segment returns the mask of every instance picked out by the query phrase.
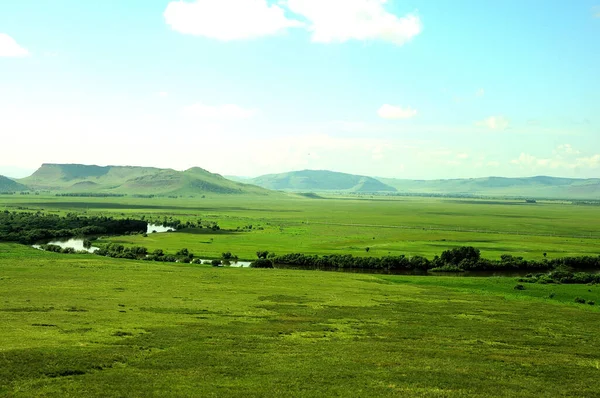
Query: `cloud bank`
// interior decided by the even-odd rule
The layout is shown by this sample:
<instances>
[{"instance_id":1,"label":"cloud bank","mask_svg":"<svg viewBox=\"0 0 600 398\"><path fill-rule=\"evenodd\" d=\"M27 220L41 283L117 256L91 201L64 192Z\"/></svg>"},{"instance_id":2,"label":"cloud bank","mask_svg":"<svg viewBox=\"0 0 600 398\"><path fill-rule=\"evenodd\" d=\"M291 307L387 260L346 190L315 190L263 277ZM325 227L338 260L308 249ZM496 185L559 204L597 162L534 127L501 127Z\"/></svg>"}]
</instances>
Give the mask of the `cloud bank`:
<instances>
[{"instance_id":1,"label":"cloud bank","mask_svg":"<svg viewBox=\"0 0 600 398\"><path fill-rule=\"evenodd\" d=\"M280 33L288 28L303 25L299 21L288 19L285 15L284 11L279 5L270 5L264 0L198 0L192 3L181 1L170 2L164 12L165 21L173 30L183 34L208 37L219 40L226 41L256 38Z\"/></svg>"},{"instance_id":2,"label":"cloud bank","mask_svg":"<svg viewBox=\"0 0 600 398\"><path fill-rule=\"evenodd\" d=\"M201 36L224 41L251 39L283 33L290 28L303 28L311 32L313 42L324 43L340 43L352 40L366 41L377 40L403 45L423 31L420 18L414 13L399 17L387 11L385 7L387 0L293 0L281 1L275 4L270 4L265 0L195 0L194 2L178 1L171 1L164 12L165 21L173 30L183 34Z\"/></svg>"},{"instance_id":3,"label":"cloud bank","mask_svg":"<svg viewBox=\"0 0 600 398\"><path fill-rule=\"evenodd\" d=\"M29 55L29 51L22 47L10 36L4 33L0 33L0 57L25 57Z\"/></svg>"},{"instance_id":4,"label":"cloud bank","mask_svg":"<svg viewBox=\"0 0 600 398\"><path fill-rule=\"evenodd\" d=\"M386 0L288 0L287 5L292 12L301 16L309 21L308 29L312 34L312 41L321 43L344 42L351 40L379 40L401 45L407 42L422 31L422 24L418 16L411 14L401 17L396 16L385 9Z\"/></svg>"}]
</instances>

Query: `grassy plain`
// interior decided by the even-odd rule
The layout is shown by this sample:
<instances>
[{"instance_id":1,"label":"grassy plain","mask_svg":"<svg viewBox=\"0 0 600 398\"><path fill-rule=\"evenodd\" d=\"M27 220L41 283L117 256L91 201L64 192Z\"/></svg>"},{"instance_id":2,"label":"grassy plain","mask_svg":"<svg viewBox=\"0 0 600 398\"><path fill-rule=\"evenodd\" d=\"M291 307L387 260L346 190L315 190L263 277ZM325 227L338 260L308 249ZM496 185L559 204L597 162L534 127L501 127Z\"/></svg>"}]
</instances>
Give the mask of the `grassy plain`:
<instances>
[{"instance_id":1,"label":"grassy plain","mask_svg":"<svg viewBox=\"0 0 600 398\"><path fill-rule=\"evenodd\" d=\"M319 397L328 396L359 397L392 396L457 397L600 396L596 382L600 376L600 337L597 332L600 316L598 306L574 304L575 296L600 302L600 287L577 285L527 285L524 291L514 290L514 278L407 277L283 270L240 269L141 262L43 252L14 244L0 244L0 395L60 397L77 396L174 396Z\"/></svg>"},{"instance_id":2,"label":"grassy plain","mask_svg":"<svg viewBox=\"0 0 600 398\"><path fill-rule=\"evenodd\" d=\"M161 234L147 236L114 237L108 240L129 245L142 245L152 250L160 248L172 253L184 247L201 257L216 258L228 251L248 260L253 259L257 250L267 250L281 254L296 252L311 254L346 253L360 256L409 255L424 255L430 258L449 248L464 245L471 245L480 249L485 257L497 258L504 253L523 256L528 259L540 259L546 252L549 258L576 255L600 255L600 232L597 225L600 214L600 206L575 205L567 202L540 202L536 204L527 204L522 201L353 196L316 199L281 194L276 196L228 195L209 195L205 198L155 198L151 199L121 198L72 198L49 196L6 196L1 198L0 208L40 210L63 213L74 211L92 214L154 218L172 217L184 220L199 220L214 221L227 231L189 230L172 234ZM252 231L230 232L251 225Z\"/></svg>"}]
</instances>

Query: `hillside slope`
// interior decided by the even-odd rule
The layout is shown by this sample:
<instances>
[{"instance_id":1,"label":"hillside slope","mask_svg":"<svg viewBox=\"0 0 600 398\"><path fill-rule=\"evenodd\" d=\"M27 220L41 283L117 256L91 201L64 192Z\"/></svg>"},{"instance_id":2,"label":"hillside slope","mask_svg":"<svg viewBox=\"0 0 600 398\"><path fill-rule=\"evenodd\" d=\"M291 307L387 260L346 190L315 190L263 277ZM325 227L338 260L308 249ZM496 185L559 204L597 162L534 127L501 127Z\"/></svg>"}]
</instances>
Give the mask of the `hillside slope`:
<instances>
[{"instance_id":1,"label":"hillside slope","mask_svg":"<svg viewBox=\"0 0 600 398\"><path fill-rule=\"evenodd\" d=\"M376 179L369 177L336 172L321 170L305 170L286 173L265 175L249 180L249 182L267 189L294 191L335 191L358 192L395 192L396 189Z\"/></svg>"},{"instance_id":2,"label":"hillside slope","mask_svg":"<svg viewBox=\"0 0 600 398\"><path fill-rule=\"evenodd\" d=\"M29 177L19 180L23 184L33 189L54 191L68 193L116 193L121 194L188 195L209 193L228 194L249 194L268 195L269 191L256 186L234 182L200 168L194 168L184 171L146 167L124 166L102 166L71 164L44 164Z\"/></svg>"},{"instance_id":3,"label":"hillside slope","mask_svg":"<svg viewBox=\"0 0 600 398\"><path fill-rule=\"evenodd\" d=\"M26 186L19 183L9 178L0 175L0 192L9 192L24 191L28 189Z\"/></svg>"},{"instance_id":4,"label":"hillside slope","mask_svg":"<svg viewBox=\"0 0 600 398\"><path fill-rule=\"evenodd\" d=\"M600 199L600 179L577 179L540 176L535 177L519 178L492 177L469 179L434 180L411 180L379 178L379 180L396 188L398 192L404 193L425 194L460 195L501 196L509 196L543 198L588 199Z\"/></svg>"}]
</instances>

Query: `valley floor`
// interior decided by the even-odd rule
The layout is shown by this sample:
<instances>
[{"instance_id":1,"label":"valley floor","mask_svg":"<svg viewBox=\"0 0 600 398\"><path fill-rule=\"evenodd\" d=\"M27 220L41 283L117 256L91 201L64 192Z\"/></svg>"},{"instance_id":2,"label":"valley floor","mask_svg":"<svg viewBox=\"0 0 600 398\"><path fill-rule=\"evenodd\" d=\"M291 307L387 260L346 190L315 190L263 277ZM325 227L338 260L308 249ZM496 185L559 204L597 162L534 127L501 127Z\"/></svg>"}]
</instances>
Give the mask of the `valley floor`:
<instances>
[{"instance_id":1,"label":"valley floor","mask_svg":"<svg viewBox=\"0 0 600 398\"><path fill-rule=\"evenodd\" d=\"M596 383L600 376L599 306L575 304L575 296L600 303L599 286L529 285L518 292L513 278L459 278L380 276L303 271L220 268L114 260L92 256L66 255L42 252L20 245L0 243L0 395L61 397L72 396L149 396L342 397L407 396L440 397L479 397L600 396Z\"/></svg>"}]
</instances>

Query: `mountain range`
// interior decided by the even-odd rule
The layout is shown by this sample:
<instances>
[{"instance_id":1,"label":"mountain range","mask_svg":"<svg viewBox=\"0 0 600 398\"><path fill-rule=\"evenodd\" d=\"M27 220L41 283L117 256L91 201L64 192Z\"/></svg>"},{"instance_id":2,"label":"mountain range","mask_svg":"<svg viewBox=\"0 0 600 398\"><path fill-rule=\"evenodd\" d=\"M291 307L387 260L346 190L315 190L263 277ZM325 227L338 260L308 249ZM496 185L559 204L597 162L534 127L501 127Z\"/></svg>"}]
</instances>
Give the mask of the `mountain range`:
<instances>
[{"instance_id":1,"label":"mountain range","mask_svg":"<svg viewBox=\"0 0 600 398\"><path fill-rule=\"evenodd\" d=\"M17 181L33 190L45 190L72 193L134 194L147 195L186 195L207 193L230 194L246 194L269 195L271 191L252 185L235 182L200 168L193 168L183 171L146 167L122 166L103 166L72 164L44 164L29 177Z\"/></svg>"},{"instance_id":2,"label":"mountain range","mask_svg":"<svg viewBox=\"0 0 600 398\"><path fill-rule=\"evenodd\" d=\"M335 172L324 170L303 170L279 174L270 174L254 178L246 181L248 183L257 185L267 189L275 190L296 191L328 191L365 193L376 192L396 192L396 188L386 184L383 182L371 177Z\"/></svg>"},{"instance_id":3,"label":"mountain range","mask_svg":"<svg viewBox=\"0 0 600 398\"><path fill-rule=\"evenodd\" d=\"M197 167L182 171L149 167L125 166L103 166L72 164L44 164L29 177L15 180L0 176L0 192L11 192L31 190L78 194L192 195L209 193L228 194L276 195L276 190L299 193L315 192L366 193L429 195L480 196L594 200L600 200L600 179L578 179L541 176L521 178L488 177L484 178L433 180L418 180L379 178L321 170L306 170L260 176L255 178L225 177Z\"/></svg>"},{"instance_id":4,"label":"mountain range","mask_svg":"<svg viewBox=\"0 0 600 398\"><path fill-rule=\"evenodd\" d=\"M272 189L296 192L324 192L329 191L363 193L369 193L373 192L424 195L486 196L562 199L600 200L600 179L579 179L542 176L519 178L492 177L480 178L436 180L416 180L366 177L322 170L304 170L279 174L271 174L253 178L226 177L234 180L257 185L267 189Z\"/></svg>"}]
</instances>

